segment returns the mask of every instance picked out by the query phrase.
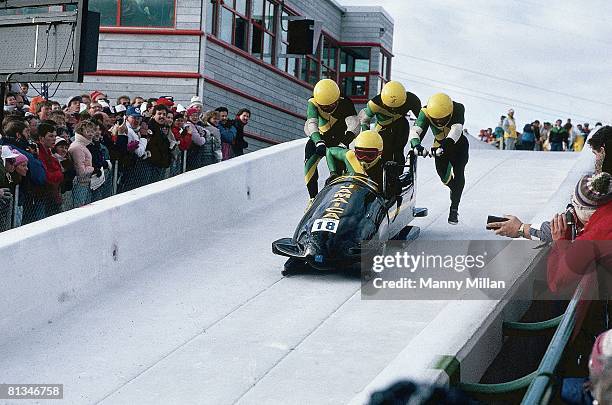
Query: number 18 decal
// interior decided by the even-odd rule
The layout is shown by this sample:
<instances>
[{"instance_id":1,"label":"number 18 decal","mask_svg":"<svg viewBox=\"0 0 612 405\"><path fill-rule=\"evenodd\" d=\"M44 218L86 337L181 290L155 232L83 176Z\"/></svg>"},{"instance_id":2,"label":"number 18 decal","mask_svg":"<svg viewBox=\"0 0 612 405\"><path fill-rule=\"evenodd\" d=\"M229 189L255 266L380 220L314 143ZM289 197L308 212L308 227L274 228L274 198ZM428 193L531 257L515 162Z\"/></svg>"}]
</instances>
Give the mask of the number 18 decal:
<instances>
[{"instance_id":1,"label":"number 18 decal","mask_svg":"<svg viewBox=\"0 0 612 405\"><path fill-rule=\"evenodd\" d=\"M339 220L335 219L317 219L314 223L311 232L320 232L322 231L336 233L339 222Z\"/></svg>"}]
</instances>

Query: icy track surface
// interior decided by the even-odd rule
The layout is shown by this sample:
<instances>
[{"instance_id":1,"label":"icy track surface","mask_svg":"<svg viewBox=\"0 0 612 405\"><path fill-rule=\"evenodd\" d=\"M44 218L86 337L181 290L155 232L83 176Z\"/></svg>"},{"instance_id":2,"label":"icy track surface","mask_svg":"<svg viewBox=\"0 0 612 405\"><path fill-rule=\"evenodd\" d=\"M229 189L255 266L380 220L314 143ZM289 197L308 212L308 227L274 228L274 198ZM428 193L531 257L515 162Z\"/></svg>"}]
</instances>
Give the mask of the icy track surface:
<instances>
[{"instance_id":1,"label":"icy track surface","mask_svg":"<svg viewBox=\"0 0 612 405\"><path fill-rule=\"evenodd\" d=\"M217 226L203 229L198 251L182 251L180 246L166 246L160 233L158 248L167 251L167 260L78 305L74 311L0 347L0 381L4 383L64 383L64 404L345 404L380 372L449 302L431 301L361 301L358 280L339 275L303 275L283 278L280 273L284 259L271 253L271 242L277 238L291 236L307 202L305 190L250 216L221 219ZM429 208L429 216L413 222L421 228L421 239L490 239L496 236L484 229L487 214L513 214L529 221L555 192L578 156L570 153L501 152L472 148L466 174L467 182L460 210L460 225L447 225L449 193L436 176L432 160L420 160L417 205Z\"/></svg>"}]
</instances>

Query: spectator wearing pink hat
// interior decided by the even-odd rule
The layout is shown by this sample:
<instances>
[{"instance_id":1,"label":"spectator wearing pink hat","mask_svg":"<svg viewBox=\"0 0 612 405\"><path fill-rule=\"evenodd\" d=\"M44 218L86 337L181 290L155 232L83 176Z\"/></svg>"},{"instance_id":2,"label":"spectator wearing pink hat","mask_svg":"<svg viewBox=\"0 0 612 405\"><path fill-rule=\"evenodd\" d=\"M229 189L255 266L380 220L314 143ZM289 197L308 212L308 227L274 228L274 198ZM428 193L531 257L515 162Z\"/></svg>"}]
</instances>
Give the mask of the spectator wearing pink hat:
<instances>
[{"instance_id":1,"label":"spectator wearing pink hat","mask_svg":"<svg viewBox=\"0 0 612 405\"><path fill-rule=\"evenodd\" d=\"M187 170L193 170L204 166L204 151L202 147L206 142L207 136L207 132L200 124L200 110L196 107L191 107L187 109L186 114L187 121L185 125L190 130L192 137L192 143L187 155Z\"/></svg>"}]
</instances>

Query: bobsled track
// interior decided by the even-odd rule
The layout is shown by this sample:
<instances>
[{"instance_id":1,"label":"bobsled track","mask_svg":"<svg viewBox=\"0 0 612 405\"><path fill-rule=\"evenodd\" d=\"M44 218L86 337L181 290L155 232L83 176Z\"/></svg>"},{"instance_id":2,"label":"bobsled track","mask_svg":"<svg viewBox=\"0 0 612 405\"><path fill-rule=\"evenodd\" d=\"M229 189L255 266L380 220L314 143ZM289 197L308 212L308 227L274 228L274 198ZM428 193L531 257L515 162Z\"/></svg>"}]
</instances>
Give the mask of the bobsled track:
<instances>
[{"instance_id":1,"label":"bobsled track","mask_svg":"<svg viewBox=\"0 0 612 405\"><path fill-rule=\"evenodd\" d=\"M271 253L272 240L291 236L308 200L302 178L303 139L269 148L181 176L0 234L0 268L2 275L0 334L0 383L64 383L64 404L319 404L364 403L369 392L405 376L446 382L446 374L427 368L436 355L455 356L461 363L461 379L476 382L500 347L500 320L517 320L524 309L505 301L362 301L359 280L338 274L281 276L284 259ZM490 150L473 139L458 227L447 224L449 196L437 177L432 159L419 160L417 206L428 207L430 216L412 222L421 227L421 239L454 240L497 238L484 228L487 214L514 214L526 221L562 210L579 175L590 167L590 153L544 153ZM534 258L507 254L508 271L524 272Z\"/></svg>"}]
</instances>

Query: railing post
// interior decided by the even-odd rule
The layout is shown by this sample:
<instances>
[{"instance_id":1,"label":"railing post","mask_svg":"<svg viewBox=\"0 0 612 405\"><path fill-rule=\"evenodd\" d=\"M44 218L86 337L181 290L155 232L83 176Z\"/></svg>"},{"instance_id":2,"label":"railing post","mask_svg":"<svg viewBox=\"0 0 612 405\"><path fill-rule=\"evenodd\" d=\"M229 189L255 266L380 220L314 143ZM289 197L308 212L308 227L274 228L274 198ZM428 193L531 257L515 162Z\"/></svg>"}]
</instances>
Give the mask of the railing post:
<instances>
[{"instance_id":1,"label":"railing post","mask_svg":"<svg viewBox=\"0 0 612 405\"><path fill-rule=\"evenodd\" d=\"M187 160L187 150L183 151L182 168L182 173L184 173L186 172Z\"/></svg>"},{"instance_id":2,"label":"railing post","mask_svg":"<svg viewBox=\"0 0 612 405\"><path fill-rule=\"evenodd\" d=\"M114 161L113 166L112 195L116 195L117 193L118 183L117 185L118 179L118 161Z\"/></svg>"},{"instance_id":3,"label":"railing post","mask_svg":"<svg viewBox=\"0 0 612 405\"><path fill-rule=\"evenodd\" d=\"M17 215L19 199L19 184L17 184L15 188L15 192L13 202L12 214L11 223L11 228L13 228L17 227Z\"/></svg>"}]
</instances>

